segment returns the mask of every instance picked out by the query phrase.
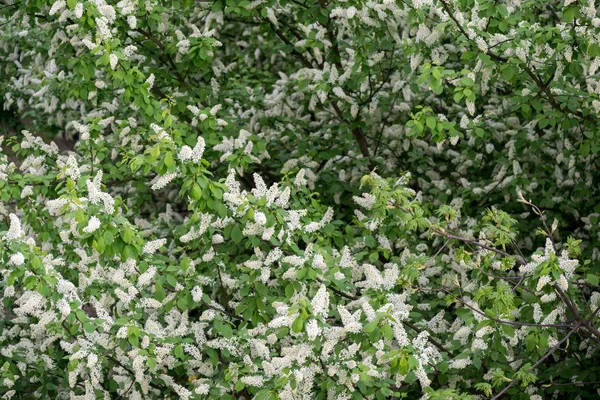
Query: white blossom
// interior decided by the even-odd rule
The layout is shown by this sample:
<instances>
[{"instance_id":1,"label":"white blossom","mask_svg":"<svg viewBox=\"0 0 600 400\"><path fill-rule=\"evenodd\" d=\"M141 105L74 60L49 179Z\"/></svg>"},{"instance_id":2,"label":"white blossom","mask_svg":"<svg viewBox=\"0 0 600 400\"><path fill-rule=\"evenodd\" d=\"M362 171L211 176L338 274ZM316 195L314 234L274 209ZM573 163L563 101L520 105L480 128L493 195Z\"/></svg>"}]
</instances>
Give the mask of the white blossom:
<instances>
[{"instance_id":1,"label":"white blossom","mask_svg":"<svg viewBox=\"0 0 600 400\"><path fill-rule=\"evenodd\" d=\"M329 294L325 285L321 285L319 289L313 298L311 302L313 312L315 316L321 315L325 317L328 315L329 309Z\"/></svg>"},{"instance_id":2,"label":"white blossom","mask_svg":"<svg viewBox=\"0 0 600 400\"><path fill-rule=\"evenodd\" d=\"M11 265L18 266L22 265L24 263L25 259L22 253L19 252L12 255L11 256L9 260L9 264Z\"/></svg>"},{"instance_id":3,"label":"white blossom","mask_svg":"<svg viewBox=\"0 0 600 400\"><path fill-rule=\"evenodd\" d=\"M9 216L10 220L10 224L9 229L5 236L5 239L9 241L17 239L20 239L23 235L23 233L20 221L18 217L13 213L12 212Z\"/></svg>"},{"instance_id":4,"label":"white blossom","mask_svg":"<svg viewBox=\"0 0 600 400\"><path fill-rule=\"evenodd\" d=\"M151 185L152 190L159 190L163 188L168 185L171 181L177 177L177 173L167 173L167 174L159 176L155 179L153 184Z\"/></svg>"},{"instance_id":5,"label":"white blossom","mask_svg":"<svg viewBox=\"0 0 600 400\"><path fill-rule=\"evenodd\" d=\"M100 227L101 223L99 219L95 216L92 216L88 222L87 226L82 230L86 233L92 233L95 231Z\"/></svg>"},{"instance_id":6,"label":"white blossom","mask_svg":"<svg viewBox=\"0 0 600 400\"><path fill-rule=\"evenodd\" d=\"M163 238L161 239L154 240L146 243L143 248L143 252L147 254L154 254L158 249L166 244L167 240L167 239Z\"/></svg>"}]
</instances>

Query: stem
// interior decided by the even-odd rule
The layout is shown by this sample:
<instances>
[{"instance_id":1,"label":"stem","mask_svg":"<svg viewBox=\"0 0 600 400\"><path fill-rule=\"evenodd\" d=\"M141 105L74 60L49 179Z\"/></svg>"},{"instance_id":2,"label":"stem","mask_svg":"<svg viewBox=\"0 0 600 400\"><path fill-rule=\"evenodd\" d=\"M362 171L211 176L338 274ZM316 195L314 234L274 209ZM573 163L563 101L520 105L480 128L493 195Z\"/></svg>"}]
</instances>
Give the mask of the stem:
<instances>
[{"instance_id":1,"label":"stem","mask_svg":"<svg viewBox=\"0 0 600 400\"><path fill-rule=\"evenodd\" d=\"M554 288L558 293L564 303L574 316L576 320L580 322L580 324L584 325L586 329L590 331L596 338L596 339L600 341L600 331L590 323L591 319L595 316L595 312L592 316L590 320L584 319L578 311L575 305L568 297L565 293L559 286L555 284ZM600 310L600 308L595 311Z\"/></svg>"},{"instance_id":2,"label":"stem","mask_svg":"<svg viewBox=\"0 0 600 400\"><path fill-rule=\"evenodd\" d=\"M467 243L472 244L479 247L496 253L501 255L505 257L510 257L515 258L519 265L524 265L527 263L523 257L511 255L503 251L482 243L476 240L470 239L448 233L439 229L437 229L434 227L429 228L434 232L449 239L453 239L461 241Z\"/></svg>"},{"instance_id":3,"label":"stem","mask_svg":"<svg viewBox=\"0 0 600 400\"><path fill-rule=\"evenodd\" d=\"M581 322L574 327L554 346L539 360L534 364L533 364L529 370L531 370L535 368L556 351L569 337L579 329ZM503 396L508 390L518 382L518 378L516 376L504 389L490 400L496 400Z\"/></svg>"}]
</instances>

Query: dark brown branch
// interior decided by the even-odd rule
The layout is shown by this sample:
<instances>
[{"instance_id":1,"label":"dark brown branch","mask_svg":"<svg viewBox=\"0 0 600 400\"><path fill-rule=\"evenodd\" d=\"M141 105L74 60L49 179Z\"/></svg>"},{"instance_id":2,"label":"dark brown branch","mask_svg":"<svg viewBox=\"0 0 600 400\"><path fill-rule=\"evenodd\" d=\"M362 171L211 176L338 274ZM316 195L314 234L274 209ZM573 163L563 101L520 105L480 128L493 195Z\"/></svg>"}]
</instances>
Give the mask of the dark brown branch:
<instances>
[{"instance_id":1,"label":"dark brown branch","mask_svg":"<svg viewBox=\"0 0 600 400\"><path fill-rule=\"evenodd\" d=\"M369 168L374 171L375 165L371 159L370 151L366 139L363 129L359 127L351 128L351 133L352 133L359 146L359 150L365 159L369 160ZM335 101L331 101L332 105L337 115L340 120L346 122L342 111L339 107Z\"/></svg>"},{"instance_id":2,"label":"dark brown branch","mask_svg":"<svg viewBox=\"0 0 600 400\"><path fill-rule=\"evenodd\" d=\"M162 55L158 55L160 61L172 71L176 78L179 83L184 86L188 90L192 90L188 83L180 73L175 63L170 55L166 53L166 48L159 39L154 36L148 26L148 31L144 31L144 30L140 28L136 28L135 31L141 34L149 40L156 44L162 51Z\"/></svg>"},{"instance_id":3,"label":"dark brown branch","mask_svg":"<svg viewBox=\"0 0 600 400\"><path fill-rule=\"evenodd\" d=\"M532 68L526 65L522 68L530 77L547 98L552 108L562 113L564 111L549 88L548 84L552 81L554 74L550 77L546 83L545 83L540 79ZM461 33L468 41L473 42L472 40L452 12L446 1L440 0L445 11L455 24ZM499 62L505 63L509 61L509 59L488 50L485 53L493 59ZM589 116L584 115L579 111L568 111L576 116L589 121L590 120Z\"/></svg>"},{"instance_id":4,"label":"dark brown branch","mask_svg":"<svg viewBox=\"0 0 600 400\"><path fill-rule=\"evenodd\" d=\"M311 63L301 52L297 51L293 43L272 23L270 23L271 28L280 39L286 44L291 47L291 52L297 57L304 67L309 68L313 68Z\"/></svg>"},{"instance_id":5,"label":"dark brown branch","mask_svg":"<svg viewBox=\"0 0 600 400\"><path fill-rule=\"evenodd\" d=\"M229 316L234 319L240 320L244 320L243 318L239 316L234 314L231 312L224 309L225 308L221 309L215 306L213 306L205 302L203 302L203 305L210 309L223 313Z\"/></svg>"},{"instance_id":6,"label":"dark brown branch","mask_svg":"<svg viewBox=\"0 0 600 400\"><path fill-rule=\"evenodd\" d=\"M317 277L316 279L318 282L327 286L327 288L340 296L353 301L358 300L358 297L351 295L341 291L334 287L326 285L325 283L322 279Z\"/></svg>"},{"instance_id":7,"label":"dark brown branch","mask_svg":"<svg viewBox=\"0 0 600 400\"><path fill-rule=\"evenodd\" d=\"M570 323L560 324L550 324L530 323L514 321L504 320L499 319L491 316L477 309L470 305L460 298L455 296L456 299L462 304L477 313L495 322L508 325L521 327L522 326L545 327L565 328L570 326ZM451 292L443 289L440 290L450 295L454 296Z\"/></svg>"},{"instance_id":8,"label":"dark brown branch","mask_svg":"<svg viewBox=\"0 0 600 400\"><path fill-rule=\"evenodd\" d=\"M569 337L579 329L581 322L572 328L567 334L542 357L535 363L529 368L529 371L535 368L554 353ZM490 400L496 400L503 396L508 390L518 382L518 378L516 376L506 387Z\"/></svg>"},{"instance_id":9,"label":"dark brown branch","mask_svg":"<svg viewBox=\"0 0 600 400\"><path fill-rule=\"evenodd\" d=\"M561 386L576 386L591 385L595 385L600 384L600 381L586 381L588 382L580 381L574 381L576 382L560 383L552 383L541 384L542 387Z\"/></svg>"},{"instance_id":10,"label":"dark brown branch","mask_svg":"<svg viewBox=\"0 0 600 400\"><path fill-rule=\"evenodd\" d=\"M519 256L511 255L503 251L482 243L476 240L464 238L464 237L454 235L432 227L430 229L434 232L438 234L447 238L462 241L462 242L472 244L479 247L496 253L505 257L515 258L519 265L525 265L526 261L523 257Z\"/></svg>"},{"instance_id":11,"label":"dark brown branch","mask_svg":"<svg viewBox=\"0 0 600 400\"><path fill-rule=\"evenodd\" d=\"M453 355L452 351L449 350L445 348L442 344L432 337L431 333L428 338L429 343L430 342L440 350L440 351L445 352L451 355L452 356ZM408 321L402 321L402 324L407 326L411 329L419 334L423 331L422 330L415 326L415 325ZM427 332L429 333L428 329Z\"/></svg>"},{"instance_id":12,"label":"dark brown branch","mask_svg":"<svg viewBox=\"0 0 600 400\"><path fill-rule=\"evenodd\" d=\"M595 327L587 320L582 317L574 303L569 299L567 295L559 286L555 284L554 288L557 292L569 310L573 315L577 321L578 321L598 339L596 340L600 340L600 331ZM592 317L595 315L594 313Z\"/></svg>"}]
</instances>

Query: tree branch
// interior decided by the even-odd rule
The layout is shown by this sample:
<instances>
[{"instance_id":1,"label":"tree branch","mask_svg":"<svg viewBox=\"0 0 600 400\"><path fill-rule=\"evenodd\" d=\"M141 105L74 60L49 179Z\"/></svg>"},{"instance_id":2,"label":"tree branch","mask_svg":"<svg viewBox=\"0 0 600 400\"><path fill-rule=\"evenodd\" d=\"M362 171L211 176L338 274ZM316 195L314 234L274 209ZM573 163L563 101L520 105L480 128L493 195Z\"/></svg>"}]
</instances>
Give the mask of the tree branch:
<instances>
[{"instance_id":1,"label":"tree branch","mask_svg":"<svg viewBox=\"0 0 600 400\"><path fill-rule=\"evenodd\" d=\"M449 239L453 239L461 241L465 243L468 243L493 252L503 256L508 257L515 258L519 265L523 265L527 264L525 259L520 256L511 255L503 251L482 243L476 240L464 238L464 237L454 235L438 229L431 227L430 229L434 232Z\"/></svg>"},{"instance_id":2,"label":"tree branch","mask_svg":"<svg viewBox=\"0 0 600 400\"><path fill-rule=\"evenodd\" d=\"M552 355L568 338L580 328L581 322L574 327L555 345L542 357L534 364L530 367L528 371L529 371L535 368L539 365L546 359ZM516 376L506 387L490 400L496 400L503 396L506 392L518 382L518 378Z\"/></svg>"}]
</instances>

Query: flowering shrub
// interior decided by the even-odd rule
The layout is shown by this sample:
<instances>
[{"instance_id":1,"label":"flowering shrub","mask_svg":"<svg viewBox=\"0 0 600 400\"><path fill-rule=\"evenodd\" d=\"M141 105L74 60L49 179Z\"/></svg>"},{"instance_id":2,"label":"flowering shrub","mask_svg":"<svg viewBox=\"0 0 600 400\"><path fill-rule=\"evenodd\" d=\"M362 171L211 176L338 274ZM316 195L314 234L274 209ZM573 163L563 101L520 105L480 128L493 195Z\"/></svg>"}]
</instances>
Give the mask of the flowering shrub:
<instances>
[{"instance_id":1,"label":"flowering shrub","mask_svg":"<svg viewBox=\"0 0 600 400\"><path fill-rule=\"evenodd\" d=\"M26 130L5 133L0 143L0 394L2 398L137 399L413 399L591 399L599 396L600 230L599 120L600 17L595 1L487 0L254 0L120 0L16 0L0 5L0 88L5 110L19 117Z\"/></svg>"}]
</instances>

